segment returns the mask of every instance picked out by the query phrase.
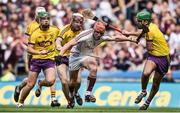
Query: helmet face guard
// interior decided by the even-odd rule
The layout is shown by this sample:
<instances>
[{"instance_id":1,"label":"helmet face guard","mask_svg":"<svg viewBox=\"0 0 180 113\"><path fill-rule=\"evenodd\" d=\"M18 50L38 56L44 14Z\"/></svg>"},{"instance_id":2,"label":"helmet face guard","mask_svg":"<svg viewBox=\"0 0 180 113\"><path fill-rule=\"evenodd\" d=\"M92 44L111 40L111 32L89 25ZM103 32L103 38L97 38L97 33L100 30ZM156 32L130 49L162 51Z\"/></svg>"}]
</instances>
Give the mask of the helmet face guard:
<instances>
[{"instance_id":1,"label":"helmet face guard","mask_svg":"<svg viewBox=\"0 0 180 113\"><path fill-rule=\"evenodd\" d=\"M96 22L94 25L93 30L94 28L94 35L93 33L94 38L98 40L99 38L100 40L100 37L104 35L106 29L105 25L101 22Z\"/></svg>"},{"instance_id":2,"label":"helmet face guard","mask_svg":"<svg viewBox=\"0 0 180 113\"><path fill-rule=\"evenodd\" d=\"M105 25L101 22L97 22L95 23L93 29L94 27L94 30L99 32L104 33L106 29Z\"/></svg>"},{"instance_id":3,"label":"helmet face guard","mask_svg":"<svg viewBox=\"0 0 180 113\"><path fill-rule=\"evenodd\" d=\"M138 13L137 13L136 17L137 19L137 27L141 29L142 29L151 22L151 13L147 11L142 11Z\"/></svg>"},{"instance_id":4,"label":"helmet face guard","mask_svg":"<svg viewBox=\"0 0 180 113\"><path fill-rule=\"evenodd\" d=\"M137 18L136 23L136 24L139 29L143 29L143 27L142 20L138 20Z\"/></svg>"},{"instance_id":5,"label":"helmet face guard","mask_svg":"<svg viewBox=\"0 0 180 113\"><path fill-rule=\"evenodd\" d=\"M74 31L78 31L83 29L84 21L84 19L82 15L78 13L74 13L72 17L71 24L71 26Z\"/></svg>"},{"instance_id":6,"label":"helmet face guard","mask_svg":"<svg viewBox=\"0 0 180 113\"><path fill-rule=\"evenodd\" d=\"M50 24L50 16L48 12L41 12L39 13L38 14L39 22L41 27L45 29L49 28Z\"/></svg>"}]
</instances>

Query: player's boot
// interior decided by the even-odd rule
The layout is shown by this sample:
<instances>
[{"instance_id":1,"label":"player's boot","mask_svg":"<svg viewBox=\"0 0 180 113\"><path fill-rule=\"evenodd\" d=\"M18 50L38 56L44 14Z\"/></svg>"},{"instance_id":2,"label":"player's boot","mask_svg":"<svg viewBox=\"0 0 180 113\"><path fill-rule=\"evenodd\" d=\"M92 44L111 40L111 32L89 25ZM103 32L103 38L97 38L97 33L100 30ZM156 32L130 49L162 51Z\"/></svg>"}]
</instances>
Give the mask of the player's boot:
<instances>
[{"instance_id":1,"label":"player's boot","mask_svg":"<svg viewBox=\"0 0 180 113\"><path fill-rule=\"evenodd\" d=\"M139 110L148 110L146 109L150 106L148 104L144 103L143 105L139 107Z\"/></svg>"},{"instance_id":2,"label":"player's boot","mask_svg":"<svg viewBox=\"0 0 180 113\"><path fill-rule=\"evenodd\" d=\"M18 102L20 93L20 90L18 90L19 88L20 87L16 86L14 92L14 98L15 102Z\"/></svg>"},{"instance_id":3,"label":"player's boot","mask_svg":"<svg viewBox=\"0 0 180 113\"><path fill-rule=\"evenodd\" d=\"M75 94L76 101L78 104L78 105L82 106L83 102L83 100L79 94L78 92L77 94Z\"/></svg>"},{"instance_id":4,"label":"player's boot","mask_svg":"<svg viewBox=\"0 0 180 113\"><path fill-rule=\"evenodd\" d=\"M35 92L36 97L39 97L41 94L41 88L40 84L41 80L38 80L38 87Z\"/></svg>"},{"instance_id":5,"label":"player's boot","mask_svg":"<svg viewBox=\"0 0 180 113\"><path fill-rule=\"evenodd\" d=\"M70 101L69 103L68 101L68 104L66 108L69 109L73 109L75 105L75 101L73 96Z\"/></svg>"},{"instance_id":6,"label":"player's boot","mask_svg":"<svg viewBox=\"0 0 180 113\"><path fill-rule=\"evenodd\" d=\"M57 100L53 100L52 102L51 100L51 107L59 107L61 105Z\"/></svg>"},{"instance_id":7,"label":"player's boot","mask_svg":"<svg viewBox=\"0 0 180 113\"><path fill-rule=\"evenodd\" d=\"M25 105L21 103L17 103L17 107L20 108L21 108Z\"/></svg>"},{"instance_id":8,"label":"player's boot","mask_svg":"<svg viewBox=\"0 0 180 113\"><path fill-rule=\"evenodd\" d=\"M137 104L141 102L142 98L144 98L147 94L147 92L143 93L145 92L141 92L137 97L135 100L136 105Z\"/></svg>"},{"instance_id":9,"label":"player's boot","mask_svg":"<svg viewBox=\"0 0 180 113\"><path fill-rule=\"evenodd\" d=\"M86 95L85 98L85 102L94 102L92 103L96 102L96 98L92 95Z\"/></svg>"},{"instance_id":10,"label":"player's boot","mask_svg":"<svg viewBox=\"0 0 180 113\"><path fill-rule=\"evenodd\" d=\"M66 108L69 109L73 109L75 107L73 105L69 103Z\"/></svg>"}]
</instances>

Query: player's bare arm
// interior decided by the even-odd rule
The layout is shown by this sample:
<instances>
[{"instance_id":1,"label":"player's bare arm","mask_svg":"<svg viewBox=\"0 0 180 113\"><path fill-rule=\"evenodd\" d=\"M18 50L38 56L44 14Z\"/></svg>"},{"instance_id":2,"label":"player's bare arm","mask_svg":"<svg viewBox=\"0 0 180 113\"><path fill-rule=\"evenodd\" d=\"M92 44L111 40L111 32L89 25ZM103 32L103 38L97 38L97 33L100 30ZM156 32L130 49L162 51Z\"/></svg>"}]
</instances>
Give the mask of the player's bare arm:
<instances>
[{"instance_id":1,"label":"player's bare arm","mask_svg":"<svg viewBox=\"0 0 180 113\"><path fill-rule=\"evenodd\" d=\"M137 43L137 37L135 36L127 36L120 34L118 35L112 36L116 39L114 40L118 42L128 41L132 42Z\"/></svg>"},{"instance_id":2,"label":"player's bare arm","mask_svg":"<svg viewBox=\"0 0 180 113\"><path fill-rule=\"evenodd\" d=\"M128 36L137 36L137 37L141 34L143 30L141 29L137 29L139 30L132 32L134 31L130 32L126 30L122 30L122 34Z\"/></svg>"},{"instance_id":3,"label":"player's bare arm","mask_svg":"<svg viewBox=\"0 0 180 113\"><path fill-rule=\"evenodd\" d=\"M35 55L45 55L49 52L47 50L43 50L39 51L34 49L33 47L35 46L31 44L29 44L27 48L28 53Z\"/></svg>"},{"instance_id":4,"label":"player's bare arm","mask_svg":"<svg viewBox=\"0 0 180 113\"><path fill-rule=\"evenodd\" d=\"M78 43L76 39L72 39L71 41L66 44L62 47L59 55L63 55L66 51L71 49L72 47Z\"/></svg>"},{"instance_id":5,"label":"player's bare arm","mask_svg":"<svg viewBox=\"0 0 180 113\"><path fill-rule=\"evenodd\" d=\"M62 37L58 37L55 42L55 46L56 50L60 51L62 47L61 45Z\"/></svg>"},{"instance_id":6,"label":"player's bare arm","mask_svg":"<svg viewBox=\"0 0 180 113\"><path fill-rule=\"evenodd\" d=\"M114 41L119 42L128 41L132 42L137 43L137 39L136 41L137 37L133 36L130 36L128 37L119 33L120 34L117 34L108 38L108 39L105 40L108 41Z\"/></svg>"},{"instance_id":7,"label":"player's bare arm","mask_svg":"<svg viewBox=\"0 0 180 113\"><path fill-rule=\"evenodd\" d=\"M147 40L146 42L146 46L147 50L152 51L152 40Z\"/></svg>"}]
</instances>

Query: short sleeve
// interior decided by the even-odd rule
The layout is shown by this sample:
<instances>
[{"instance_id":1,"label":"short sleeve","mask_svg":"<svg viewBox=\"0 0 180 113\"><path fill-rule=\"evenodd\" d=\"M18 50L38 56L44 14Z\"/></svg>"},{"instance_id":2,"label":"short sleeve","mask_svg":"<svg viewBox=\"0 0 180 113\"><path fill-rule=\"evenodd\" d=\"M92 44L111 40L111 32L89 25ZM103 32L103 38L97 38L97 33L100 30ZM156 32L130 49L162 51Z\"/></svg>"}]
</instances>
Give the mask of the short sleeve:
<instances>
[{"instance_id":1,"label":"short sleeve","mask_svg":"<svg viewBox=\"0 0 180 113\"><path fill-rule=\"evenodd\" d=\"M59 37L60 37L60 35L61 31L58 27L56 31L56 36Z\"/></svg>"},{"instance_id":2,"label":"short sleeve","mask_svg":"<svg viewBox=\"0 0 180 113\"><path fill-rule=\"evenodd\" d=\"M90 30L86 30L84 31L83 31L78 35L75 37L75 40L78 42L84 41L92 37L92 32L94 31Z\"/></svg>"},{"instance_id":3,"label":"short sleeve","mask_svg":"<svg viewBox=\"0 0 180 113\"><path fill-rule=\"evenodd\" d=\"M151 25L147 28L149 28L149 32L147 33L145 33L146 40L152 41L155 36L154 36L157 32L159 29L155 24L149 24Z\"/></svg>"},{"instance_id":4,"label":"short sleeve","mask_svg":"<svg viewBox=\"0 0 180 113\"><path fill-rule=\"evenodd\" d=\"M28 44L34 45L36 41L36 37L35 37L34 33L30 36Z\"/></svg>"},{"instance_id":5,"label":"short sleeve","mask_svg":"<svg viewBox=\"0 0 180 113\"><path fill-rule=\"evenodd\" d=\"M26 28L26 30L25 34L29 36L30 36L30 23Z\"/></svg>"},{"instance_id":6,"label":"short sleeve","mask_svg":"<svg viewBox=\"0 0 180 113\"><path fill-rule=\"evenodd\" d=\"M64 36L66 33L70 28L70 26L68 25L64 26L60 31L59 36L63 38L66 36Z\"/></svg>"}]
</instances>

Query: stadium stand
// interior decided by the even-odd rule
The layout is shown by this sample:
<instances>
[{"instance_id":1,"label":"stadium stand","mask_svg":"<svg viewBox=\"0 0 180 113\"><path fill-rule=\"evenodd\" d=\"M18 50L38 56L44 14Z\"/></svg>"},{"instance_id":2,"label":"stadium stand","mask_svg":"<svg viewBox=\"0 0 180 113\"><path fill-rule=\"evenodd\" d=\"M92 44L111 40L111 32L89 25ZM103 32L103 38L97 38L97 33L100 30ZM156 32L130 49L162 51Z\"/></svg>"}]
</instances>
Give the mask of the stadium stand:
<instances>
[{"instance_id":1,"label":"stadium stand","mask_svg":"<svg viewBox=\"0 0 180 113\"><path fill-rule=\"evenodd\" d=\"M68 23L69 23L72 12L81 12L85 8L91 8L96 15L103 20L108 22L119 28L123 29L136 31L135 24L135 14L141 10L146 9L152 13L152 21L158 25L161 30L164 34L167 41L170 47L171 63L171 68L172 74L175 80L180 79L179 75L180 63L180 54L179 56L180 48L180 1L176 0L136 0L118 0L63 0L22 0L1 0L0 3L0 57L0 77L6 76L6 72L9 72L17 78L16 80L27 74L28 70L26 70L25 65L26 59L24 59L25 53L26 53L22 45L25 37L25 28L29 22L31 22L34 16L33 12L36 6L41 6L45 7L52 16L52 24L56 25L60 28ZM143 68L143 64L145 59L146 54L145 45L144 39L141 39L139 46L129 43L106 43L97 48L95 51L97 55L102 57L102 59L99 63L99 71L97 76L111 79L111 77L116 78L129 78L138 79ZM109 30L107 34L115 34L115 31ZM85 26L86 30L89 26L89 21ZM82 72L82 76L87 76L86 72Z\"/></svg>"}]
</instances>

